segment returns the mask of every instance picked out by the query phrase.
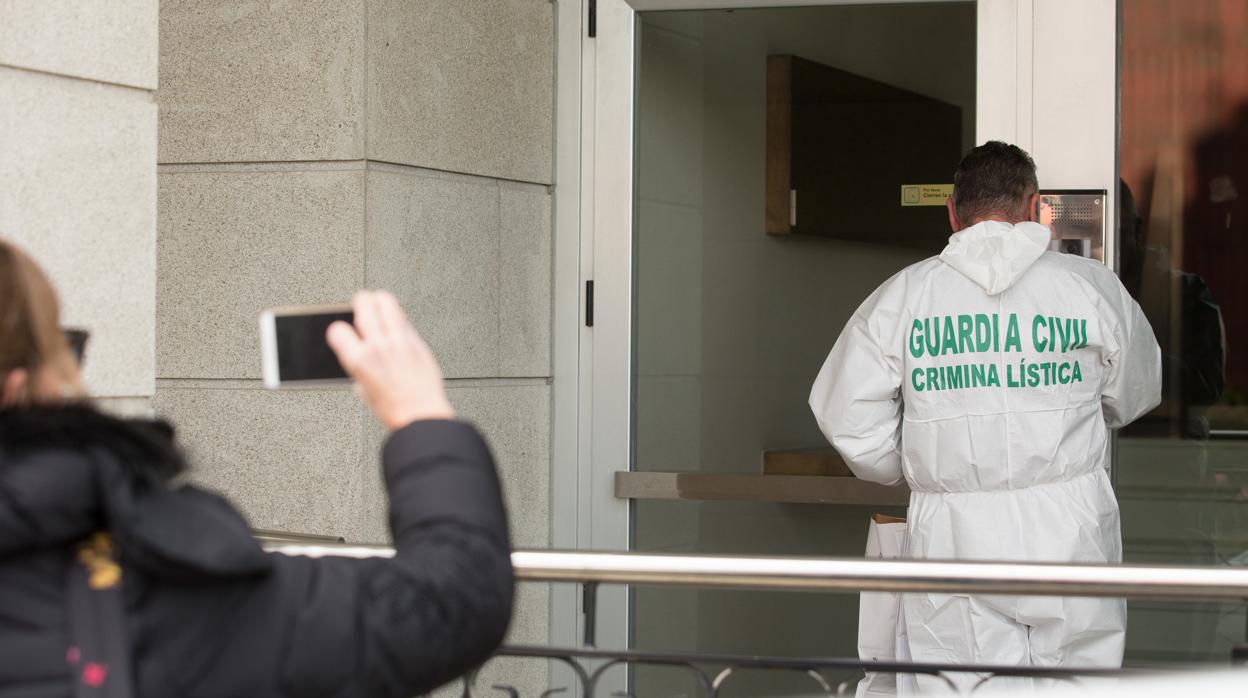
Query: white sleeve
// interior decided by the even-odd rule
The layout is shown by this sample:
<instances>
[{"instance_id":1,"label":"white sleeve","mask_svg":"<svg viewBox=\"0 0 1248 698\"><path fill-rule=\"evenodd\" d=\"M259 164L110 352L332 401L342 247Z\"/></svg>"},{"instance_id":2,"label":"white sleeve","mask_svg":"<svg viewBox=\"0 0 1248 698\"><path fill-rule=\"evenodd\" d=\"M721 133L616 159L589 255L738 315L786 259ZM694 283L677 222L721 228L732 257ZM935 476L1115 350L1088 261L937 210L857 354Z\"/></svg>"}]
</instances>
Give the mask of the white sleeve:
<instances>
[{"instance_id":1,"label":"white sleeve","mask_svg":"<svg viewBox=\"0 0 1248 698\"><path fill-rule=\"evenodd\" d=\"M823 433L859 478L891 485L903 481L900 450L902 407L901 395L901 366L895 352L887 350L870 326L870 309L879 294L867 300L846 326L824 364L812 388L810 406Z\"/></svg>"},{"instance_id":2,"label":"white sleeve","mask_svg":"<svg viewBox=\"0 0 1248 698\"><path fill-rule=\"evenodd\" d=\"M1138 304L1122 289L1120 296L1122 300L1120 320L1112 335L1117 347L1108 347L1103 360L1106 368L1101 398L1102 409L1108 426L1115 429L1123 427L1155 408L1161 402L1161 352L1149 322Z\"/></svg>"}]
</instances>

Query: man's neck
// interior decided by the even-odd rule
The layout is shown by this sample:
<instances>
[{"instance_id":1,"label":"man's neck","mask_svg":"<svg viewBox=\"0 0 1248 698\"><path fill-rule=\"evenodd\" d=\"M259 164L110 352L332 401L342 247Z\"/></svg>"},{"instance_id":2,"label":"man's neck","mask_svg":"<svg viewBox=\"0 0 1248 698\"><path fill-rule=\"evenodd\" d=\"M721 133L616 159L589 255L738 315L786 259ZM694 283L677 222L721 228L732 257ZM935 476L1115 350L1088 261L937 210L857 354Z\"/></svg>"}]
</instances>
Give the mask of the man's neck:
<instances>
[{"instance_id":1,"label":"man's neck","mask_svg":"<svg viewBox=\"0 0 1248 698\"><path fill-rule=\"evenodd\" d=\"M1014 220L1010 217L1002 214L989 214L989 215L975 218L967 227L971 227L980 223L990 221L1007 223L1013 225L1015 225L1023 221L1018 220Z\"/></svg>"}]
</instances>

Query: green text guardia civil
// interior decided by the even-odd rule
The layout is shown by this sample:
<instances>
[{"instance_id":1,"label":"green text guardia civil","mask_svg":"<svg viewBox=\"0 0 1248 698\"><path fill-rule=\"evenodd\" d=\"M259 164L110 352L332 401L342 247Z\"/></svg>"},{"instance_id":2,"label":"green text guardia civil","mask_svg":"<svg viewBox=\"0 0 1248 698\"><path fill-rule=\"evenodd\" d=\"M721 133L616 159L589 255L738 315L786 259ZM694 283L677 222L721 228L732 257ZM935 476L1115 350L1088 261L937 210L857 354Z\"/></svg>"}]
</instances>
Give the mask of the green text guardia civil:
<instances>
[{"instance_id":1,"label":"green text guardia civil","mask_svg":"<svg viewBox=\"0 0 1248 698\"><path fill-rule=\"evenodd\" d=\"M1021 322L1017 314L957 314L914 319L908 341L910 355L915 359L953 355L995 353L1061 354L1088 347L1087 319L1037 314ZM910 378L913 389L919 392L953 390L984 387L1032 388L1083 382L1083 373L1079 362L1072 357L1054 357L1050 360L1030 361L1025 357L1004 361L998 356L991 362L973 362L912 369Z\"/></svg>"}]
</instances>

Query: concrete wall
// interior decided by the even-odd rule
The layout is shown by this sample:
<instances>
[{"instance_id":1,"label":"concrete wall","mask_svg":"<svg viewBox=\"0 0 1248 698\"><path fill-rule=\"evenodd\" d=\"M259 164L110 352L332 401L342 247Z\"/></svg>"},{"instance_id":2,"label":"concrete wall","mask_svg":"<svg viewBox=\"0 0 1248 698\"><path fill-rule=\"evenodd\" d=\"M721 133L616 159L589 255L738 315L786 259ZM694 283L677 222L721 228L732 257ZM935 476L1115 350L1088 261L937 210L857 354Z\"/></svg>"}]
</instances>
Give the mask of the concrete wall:
<instances>
[{"instance_id":1,"label":"concrete wall","mask_svg":"<svg viewBox=\"0 0 1248 698\"><path fill-rule=\"evenodd\" d=\"M237 0L163 0L160 4L159 234L157 239L156 410L175 420L194 459L197 479L232 496L258 528L345 536L350 541L385 542L385 497L377 466L383 434L348 390L315 390L273 393L261 388L256 321L261 309L279 305L344 301L359 286L394 290L442 361L460 415L481 425L496 453L505 482L517 547L545 547L549 539L552 104L553 100L553 11L548 0L424 0L349 0L256 3ZM524 585L512 640L546 641L547 589ZM544 665L519 670L526 694L546 679Z\"/></svg>"},{"instance_id":2,"label":"concrete wall","mask_svg":"<svg viewBox=\"0 0 1248 698\"><path fill-rule=\"evenodd\" d=\"M64 323L91 330L86 376L89 388L108 407L127 412L149 411L155 376L156 106L152 95L157 85L157 0L118 0L108 3L81 3L70 0L8 0L0 6L0 235L21 244L49 271L62 296Z\"/></svg>"}]
</instances>

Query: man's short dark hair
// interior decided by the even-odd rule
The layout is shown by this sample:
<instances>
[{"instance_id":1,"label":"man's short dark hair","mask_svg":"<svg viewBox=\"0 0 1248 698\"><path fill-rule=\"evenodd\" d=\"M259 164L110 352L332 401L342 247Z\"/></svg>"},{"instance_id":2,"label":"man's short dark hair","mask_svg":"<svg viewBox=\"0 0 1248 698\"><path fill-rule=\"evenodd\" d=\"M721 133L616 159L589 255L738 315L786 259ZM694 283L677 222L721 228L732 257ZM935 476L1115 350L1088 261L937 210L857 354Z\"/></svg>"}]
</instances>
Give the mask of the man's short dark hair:
<instances>
[{"instance_id":1,"label":"man's short dark hair","mask_svg":"<svg viewBox=\"0 0 1248 698\"><path fill-rule=\"evenodd\" d=\"M1027 207L1030 196L1039 190L1035 163L1029 154L1017 146L998 141L989 141L970 151L962 160L954 176L954 212L960 224L965 227L994 215L1003 217L1013 224L1029 219Z\"/></svg>"}]
</instances>

